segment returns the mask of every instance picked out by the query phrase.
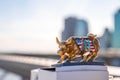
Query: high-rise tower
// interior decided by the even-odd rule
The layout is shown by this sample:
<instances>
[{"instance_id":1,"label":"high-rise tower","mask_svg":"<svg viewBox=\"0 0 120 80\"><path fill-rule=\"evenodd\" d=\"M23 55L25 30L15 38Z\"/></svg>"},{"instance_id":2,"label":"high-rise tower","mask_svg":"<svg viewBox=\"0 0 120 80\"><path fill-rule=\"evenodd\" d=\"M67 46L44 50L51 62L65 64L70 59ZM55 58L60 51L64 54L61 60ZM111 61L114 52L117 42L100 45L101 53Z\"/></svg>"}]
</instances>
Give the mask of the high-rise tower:
<instances>
[{"instance_id":1,"label":"high-rise tower","mask_svg":"<svg viewBox=\"0 0 120 80\"><path fill-rule=\"evenodd\" d=\"M78 21L77 19L77 21L74 33L75 36L86 36L88 32L88 23L84 20L79 19Z\"/></svg>"},{"instance_id":2,"label":"high-rise tower","mask_svg":"<svg viewBox=\"0 0 120 80\"><path fill-rule=\"evenodd\" d=\"M74 17L70 17L66 19L65 20L65 25L64 29L62 33L62 40L66 40L67 39L71 36L83 36L87 35L88 31L88 25L86 21L84 20L78 19Z\"/></svg>"},{"instance_id":3,"label":"high-rise tower","mask_svg":"<svg viewBox=\"0 0 120 80\"><path fill-rule=\"evenodd\" d=\"M65 21L64 29L62 33L62 40L66 40L67 39L71 36L74 36L74 30L76 26L77 18L73 17L68 17L70 18L66 18Z\"/></svg>"},{"instance_id":4,"label":"high-rise tower","mask_svg":"<svg viewBox=\"0 0 120 80\"><path fill-rule=\"evenodd\" d=\"M114 21L115 29L113 35L113 39L112 37L113 41L112 39L113 43L112 41L112 47L115 48L120 48L120 8L115 15L114 17Z\"/></svg>"}]
</instances>

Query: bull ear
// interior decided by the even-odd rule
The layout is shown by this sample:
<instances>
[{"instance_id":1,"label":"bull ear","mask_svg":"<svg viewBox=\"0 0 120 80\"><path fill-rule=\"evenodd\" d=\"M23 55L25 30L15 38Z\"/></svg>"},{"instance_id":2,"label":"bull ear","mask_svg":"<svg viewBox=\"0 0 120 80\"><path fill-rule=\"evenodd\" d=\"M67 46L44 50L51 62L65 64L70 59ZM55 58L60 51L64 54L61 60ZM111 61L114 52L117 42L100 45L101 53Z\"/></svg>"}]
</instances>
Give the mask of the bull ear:
<instances>
[{"instance_id":1,"label":"bull ear","mask_svg":"<svg viewBox=\"0 0 120 80\"><path fill-rule=\"evenodd\" d=\"M97 37L97 35L94 35L94 37Z\"/></svg>"},{"instance_id":2,"label":"bull ear","mask_svg":"<svg viewBox=\"0 0 120 80\"><path fill-rule=\"evenodd\" d=\"M72 43L73 43L73 38L70 38L67 43L68 45Z\"/></svg>"},{"instance_id":3,"label":"bull ear","mask_svg":"<svg viewBox=\"0 0 120 80\"><path fill-rule=\"evenodd\" d=\"M56 42L59 46L60 42L59 40L57 36L56 38Z\"/></svg>"}]
</instances>

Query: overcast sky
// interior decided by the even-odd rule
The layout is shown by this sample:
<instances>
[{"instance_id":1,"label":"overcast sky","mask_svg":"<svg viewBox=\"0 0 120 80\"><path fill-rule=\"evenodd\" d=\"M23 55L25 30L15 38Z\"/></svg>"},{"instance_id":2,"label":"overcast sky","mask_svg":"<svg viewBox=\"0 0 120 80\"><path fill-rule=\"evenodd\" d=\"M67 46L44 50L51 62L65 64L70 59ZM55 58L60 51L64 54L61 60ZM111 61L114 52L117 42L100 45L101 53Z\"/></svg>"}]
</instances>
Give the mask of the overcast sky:
<instances>
[{"instance_id":1,"label":"overcast sky","mask_svg":"<svg viewBox=\"0 0 120 80\"><path fill-rule=\"evenodd\" d=\"M81 19L84 19L88 21L89 27L89 31L100 36L103 34L103 31L107 26L112 32L114 28L113 21L113 16L115 13L120 7L120 0L0 0L0 51L15 52L21 51L32 52L55 52L57 49L57 45L55 42L55 38L57 35L60 39L60 34L64 27L64 19L67 17L71 16L75 16Z\"/></svg>"}]
</instances>

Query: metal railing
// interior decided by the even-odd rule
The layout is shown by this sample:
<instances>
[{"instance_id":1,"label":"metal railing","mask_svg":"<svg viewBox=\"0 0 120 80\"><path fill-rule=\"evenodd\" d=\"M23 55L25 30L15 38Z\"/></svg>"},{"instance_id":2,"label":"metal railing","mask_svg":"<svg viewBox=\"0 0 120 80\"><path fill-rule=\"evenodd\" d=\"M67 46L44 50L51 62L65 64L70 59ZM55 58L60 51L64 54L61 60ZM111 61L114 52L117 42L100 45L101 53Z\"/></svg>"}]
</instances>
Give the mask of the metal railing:
<instances>
[{"instance_id":1,"label":"metal railing","mask_svg":"<svg viewBox=\"0 0 120 80\"><path fill-rule=\"evenodd\" d=\"M4 68L11 71L15 72L25 77L30 77L30 70L33 69L43 67L49 67L53 64L57 63L58 60L56 59L45 58L39 57L25 56L15 55L1 54L0 55L0 67ZM118 78L119 76L120 78L120 67L111 66L107 66L108 68L109 73L110 75Z\"/></svg>"}]
</instances>

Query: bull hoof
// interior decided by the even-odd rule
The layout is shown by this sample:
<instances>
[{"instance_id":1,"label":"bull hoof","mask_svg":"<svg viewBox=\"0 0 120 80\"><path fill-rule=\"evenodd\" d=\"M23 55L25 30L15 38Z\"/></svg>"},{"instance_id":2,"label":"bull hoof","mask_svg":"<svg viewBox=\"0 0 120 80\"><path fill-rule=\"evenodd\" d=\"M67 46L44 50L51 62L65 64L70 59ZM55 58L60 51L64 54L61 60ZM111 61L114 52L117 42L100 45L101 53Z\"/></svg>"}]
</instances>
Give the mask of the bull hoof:
<instances>
[{"instance_id":1,"label":"bull hoof","mask_svg":"<svg viewBox=\"0 0 120 80\"><path fill-rule=\"evenodd\" d=\"M58 63L62 63L61 59L60 61L56 62Z\"/></svg>"}]
</instances>

